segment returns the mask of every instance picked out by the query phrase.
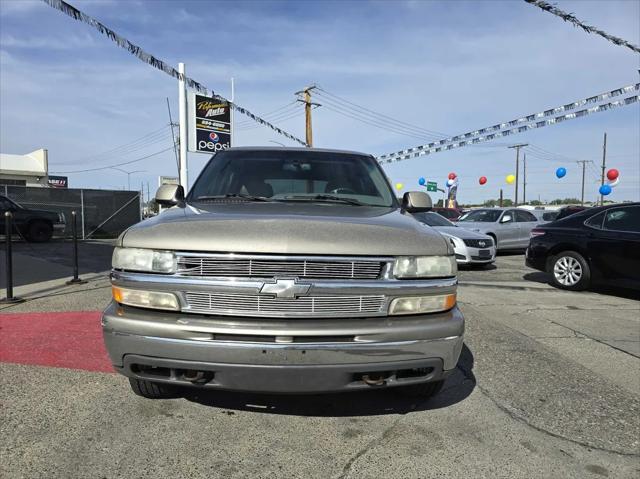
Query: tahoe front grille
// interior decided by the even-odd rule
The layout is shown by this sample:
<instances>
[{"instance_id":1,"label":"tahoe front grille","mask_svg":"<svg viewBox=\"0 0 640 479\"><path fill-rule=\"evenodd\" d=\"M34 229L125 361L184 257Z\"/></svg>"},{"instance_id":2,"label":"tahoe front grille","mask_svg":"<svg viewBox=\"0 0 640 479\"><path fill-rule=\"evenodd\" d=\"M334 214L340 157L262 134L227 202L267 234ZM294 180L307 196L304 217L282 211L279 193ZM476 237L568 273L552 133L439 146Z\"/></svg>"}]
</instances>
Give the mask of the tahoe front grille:
<instances>
[{"instance_id":1,"label":"tahoe front grille","mask_svg":"<svg viewBox=\"0 0 640 479\"><path fill-rule=\"evenodd\" d=\"M178 255L177 275L189 276L265 278L282 277L293 277L314 279L359 280L378 279L381 273L383 262L373 260L353 260L297 259L289 257L284 259L265 257L251 257L239 255L209 255L187 254L182 253Z\"/></svg>"},{"instance_id":2,"label":"tahoe front grille","mask_svg":"<svg viewBox=\"0 0 640 479\"><path fill-rule=\"evenodd\" d=\"M307 318L316 317L337 317L346 316L350 317L386 314L384 295L342 296L305 296L294 299L279 298L262 295L254 295L198 292L186 292L184 295L187 305L182 311L195 313L243 316L258 316L277 317L300 316Z\"/></svg>"}]
</instances>

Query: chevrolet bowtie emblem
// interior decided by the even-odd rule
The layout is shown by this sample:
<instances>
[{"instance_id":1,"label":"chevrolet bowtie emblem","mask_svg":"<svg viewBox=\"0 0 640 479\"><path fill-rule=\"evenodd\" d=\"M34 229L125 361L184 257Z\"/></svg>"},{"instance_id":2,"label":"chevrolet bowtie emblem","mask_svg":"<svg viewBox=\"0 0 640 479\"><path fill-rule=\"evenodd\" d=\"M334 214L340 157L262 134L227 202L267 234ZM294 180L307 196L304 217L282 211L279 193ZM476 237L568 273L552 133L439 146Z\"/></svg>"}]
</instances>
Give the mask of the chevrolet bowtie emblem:
<instances>
[{"instance_id":1,"label":"chevrolet bowtie emblem","mask_svg":"<svg viewBox=\"0 0 640 479\"><path fill-rule=\"evenodd\" d=\"M486 243L484 241L480 241L479 244L480 247L485 247Z\"/></svg>"},{"instance_id":2,"label":"chevrolet bowtie emblem","mask_svg":"<svg viewBox=\"0 0 640 479\"><path fill-rule=\"evenodd\" d=\"M272 283L264 283L260 290L260 294L265 294L272 295L278 298L294 299L307 293L312 285L308 284L302 284L298 283L293 279L279 279Z\"/></svg>"}]
</instances>

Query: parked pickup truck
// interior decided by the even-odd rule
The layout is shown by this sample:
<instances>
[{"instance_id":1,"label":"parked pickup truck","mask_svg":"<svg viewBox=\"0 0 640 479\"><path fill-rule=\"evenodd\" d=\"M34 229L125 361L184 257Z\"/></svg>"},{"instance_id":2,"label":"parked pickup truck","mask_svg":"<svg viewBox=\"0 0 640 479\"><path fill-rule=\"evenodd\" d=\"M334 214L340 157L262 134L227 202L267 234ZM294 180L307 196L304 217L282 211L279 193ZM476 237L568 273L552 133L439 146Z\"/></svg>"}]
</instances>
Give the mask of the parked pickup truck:
<instances>
[{"instance_id":1,"label":"parked pickup truck","mask_svg":"<svg viewBox=\"0 0 640 479\"><path fill-rule=\"evenodd\" d=\"M3 216L0 219L0 234L5 234L5 221L4 216L5 212L12 212L13 233L17 233L24 239L31 242L45 242L51 239L54 231L59 232L63 232L65 228L65 219L64 214L52 211L28 208L22 206L3 195L0 195L0 214Z\"/></svg>"},{"instance_id":2,"label":"parked pickup truck","mask_svg":"<svg viewBox=\"0 0 640 479\"><path fill-rule=\"evenodd\" d=\"M371 155L345 151L289 148L234 148L216 153L205 166L186 198L182 186L166 185L157 190L156 201L169 209L126 230L116 242L111 276L113 297L102 318L105 343L115 369L129 378L134 393L149 398L172 397L181 387L275 393L310 393L388 388L429 397L439 391L446 376L454 370L463 346L464 319L456 305L457 269L452 247L438 232L417 222L410 214L431 209L431 199L423 192L407 192L399 203L382 169Z\"/></svg>"}]
</instances>

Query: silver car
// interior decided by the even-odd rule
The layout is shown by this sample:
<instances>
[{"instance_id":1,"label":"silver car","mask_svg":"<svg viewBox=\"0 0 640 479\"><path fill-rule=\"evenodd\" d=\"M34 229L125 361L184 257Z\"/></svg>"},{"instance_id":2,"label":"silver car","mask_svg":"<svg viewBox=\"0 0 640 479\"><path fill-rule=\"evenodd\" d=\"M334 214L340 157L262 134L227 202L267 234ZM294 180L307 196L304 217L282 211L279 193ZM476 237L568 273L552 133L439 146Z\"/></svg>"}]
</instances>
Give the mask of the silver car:
<instances>
[{"instance_id":1,"label":"silver car","mask_svg":"<svg viewBox=\"0 0 640 479\"><path fill-rule=\"evenodd\" d=\"M457 263L460 264L489 264L495 262L496 250L493 238L458 226L435 212L423 212L412 215L420 222L435 229L442 235L449 240L453 247Z\"/></svg>"},{"instance_id":2,"label":"silver car","mask_svg":"<svg viewBox=\"0 0 640 479\"><path fill-rule=\"evenodd\" d=\"M559 210L551 210L535 209L530 211L538 220L540 224L551 222L555 220L559 213Z\"/></svg>"},{"instance_id":3,"label":"silver car","mask_svg":"<svg viewBox=\"0 0 640 479\"><path fill-rule=\"evenodd\" d=\"M495 240L497 250L524 249L528 247L530 236L530 231L537 225L541 223L533 214L526 210L515 208L483 208L470 211L461 217L457 223L461 227L490 236Z\"/></svg>"}]
</instances>

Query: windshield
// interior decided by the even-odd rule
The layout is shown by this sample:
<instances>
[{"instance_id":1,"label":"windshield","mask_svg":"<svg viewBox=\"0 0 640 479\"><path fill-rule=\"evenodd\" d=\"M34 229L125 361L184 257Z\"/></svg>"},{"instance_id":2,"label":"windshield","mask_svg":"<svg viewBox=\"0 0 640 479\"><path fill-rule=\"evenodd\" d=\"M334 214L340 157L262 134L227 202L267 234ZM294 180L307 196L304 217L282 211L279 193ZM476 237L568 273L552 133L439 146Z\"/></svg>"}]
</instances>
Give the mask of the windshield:
<instances>
[{"instance_id":1,"label":"windshield","mask_svg":"<svg viewBox=\"0 0 640 479\"><path fill-rule=\"evenodd\" d=\"M414 213L413 216L420 222L432 227L441 226L457 226L451 222L437 213L431 212L423 212L421 213Z\"/></svg>"},{"instance_id":2,"label":"windshield","mask_svg":"<svg viewBox=\"0 0 640 479\"><path fill-rule=\"evenodd\" d=\"M462 216L458 221L465 222L497 222L503 210L486 210L475 210L468 213Z\"/></svg>"},{"instance_id":3,"label":"windshield","mask_svg":"<svg viewBox=\"0 0 640 479\"><path fill-rule=\"evenodd\" d=\"M228 197L281 201L318 201L343 204L391 207L396 205L393 192L385 176L374 158L364 155L315 151L285 150L258 150L254 151L230 150L214 155L198 178L188 196L187 201L203 201Z\"/></svg>"}]
</instances>

